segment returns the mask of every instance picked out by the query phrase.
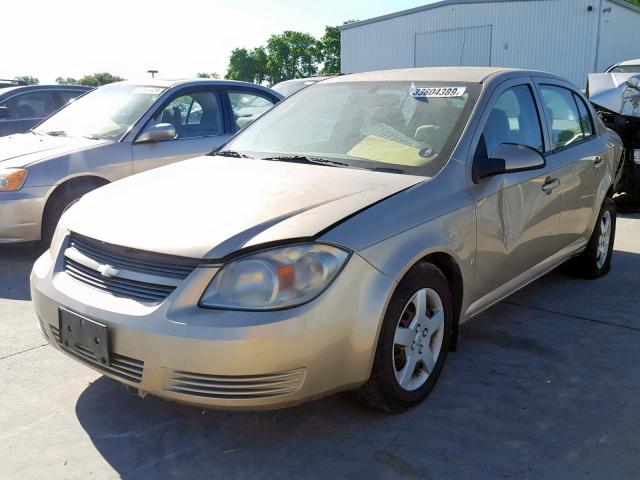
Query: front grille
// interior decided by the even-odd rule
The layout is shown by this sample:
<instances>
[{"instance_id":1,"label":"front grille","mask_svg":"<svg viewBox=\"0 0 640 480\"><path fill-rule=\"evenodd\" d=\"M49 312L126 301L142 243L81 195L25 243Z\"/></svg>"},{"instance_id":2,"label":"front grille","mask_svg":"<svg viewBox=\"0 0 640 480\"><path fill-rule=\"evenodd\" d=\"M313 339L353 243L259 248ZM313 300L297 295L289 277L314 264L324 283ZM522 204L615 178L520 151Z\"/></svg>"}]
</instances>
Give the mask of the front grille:
<instances>
[{"instance_id":1,"label":"front grille","mask_svg":"<svg viewBox=\"0 0 640 480\"><path fill-rule=\"evenodd\" d=\"M220 376L178 371L173 372L170 377L169 384L165 390L182 394L196 396L220 399L249 399L273 397L293 393L300 389L304 381L305 375L305 369L298 369L289 371L263 375L243 376Z\"/></svg>"},{"instance_id":2,"label":"front grille","mask_svg":"<svg viewBox=\"0 0 640 480\"><path fill-rule=\"evenodd\" d=\"M201 262L197 259L184 258L116 246L75 234L71 235L68 247L65 251L64 270L69 276L84 284L116 296L128 298L141 302L158 303L164 300L196 267ZM105 276L99 269L106 266L118 272L111 276Z\"/></svg>"},{"instance_id":3,"label":"front grille","mask_svg":"<svg viewBox=\"0 0 640 480\"><path fill-rule=\"evenodd\" d=\"M79 345L69 348L63 346L60 341L59 328L51 325L51 331L58 345L64 350L80 361L93 367L103 372L137 383L141 383L143 371L144 362L133 358L113 353L110 353L110 366L102 365L96 358L93 352Z\"/></svg>"},{"instance_id":4,"label":"front grille","mask_svg":"<svg viewBox=\"0 0 640 480\"><path fill-rule=\"evenodd\" d=\"M66 256L64 266L65 272L76 280L91 286L110 293L116 296L120 296L144 302L151 302L156 303L165 299L175 288L174 286L161 285L124 279L116 277L110 278L105 278L97 271L72 260Z\"/></svg>"}]
</instances>

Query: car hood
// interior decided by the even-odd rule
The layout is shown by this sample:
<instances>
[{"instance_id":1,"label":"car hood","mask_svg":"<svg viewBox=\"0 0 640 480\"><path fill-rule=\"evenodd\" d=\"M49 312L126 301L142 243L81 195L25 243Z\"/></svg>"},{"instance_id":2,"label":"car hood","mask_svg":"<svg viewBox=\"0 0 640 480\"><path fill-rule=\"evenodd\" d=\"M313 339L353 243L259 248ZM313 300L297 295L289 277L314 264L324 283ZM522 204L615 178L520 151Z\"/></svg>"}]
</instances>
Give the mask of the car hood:
<instances>
[{"instance_id":1,"label":"car hood","mask_svg":"<svg viewBox=\"0 0 640 480\"><path fill-rule=\"evenodd\" d=\"M593 103L605 108L620 115L640 117L640 90L629 85L629 81L635 77L640 78L640 75L636 73L599 73L588 75L588 86L589 100Z\"/></svg>"},{"instance_id":2,"label":"car hood","mask_svg":"<svg viewBox=\"0 0 640 480\"><path fill-rule=\"evenodd\" d=\"M65 214L61 222L71 231L112 244L149 251L196 258L221 259L241 249L286 240L298 240L312 238L341 220L385 198L422 181L425 177L305 164L207 156L196 158L133 176L106 186L88 194Z\"/></svg>"},{"instance_id":3,"label":"car hood","mask_svg":"<svg viewBox=\"0 0 640 480\"><path fill-rule=\"evenodd\" d=\"M58 137L29 133L0 137L0 168L11 168L24 167L39 161L63 155L109 143L107 140L95 140L79 137Z\"/></svg>"}]
</instances>

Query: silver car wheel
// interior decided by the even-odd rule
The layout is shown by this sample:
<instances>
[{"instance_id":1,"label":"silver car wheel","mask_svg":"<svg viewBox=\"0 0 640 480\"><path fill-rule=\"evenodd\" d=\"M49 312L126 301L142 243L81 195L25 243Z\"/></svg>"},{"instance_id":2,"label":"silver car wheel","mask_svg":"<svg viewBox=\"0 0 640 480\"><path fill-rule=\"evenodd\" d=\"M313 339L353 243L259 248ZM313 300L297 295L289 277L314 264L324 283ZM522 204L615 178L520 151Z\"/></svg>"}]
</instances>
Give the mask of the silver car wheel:
<instances>
[{"instance_id":1,"label":"silver car wheel","mask_svg":"<svg viewBox=\"0 0 640 480\"><path fill-rule=\"evenodd\" d=\"M597 266L600 270L606 262L609 253L609 249L611 238L611 229L612 219L610 211L606 210L600 219L600 234L598 240L597 255L596 260Z\"/></svg>"},{"instance_id":2,"label":"silver car wheel","mask_svg":"<svg viewBox=\"0 0 640 480\"><path fill-rule=\"evenodd\" d=\"M445 324L445 315L441 298L433 289L423 288L415 293L404 308L397 325L394 338L393 359L394 372L397 382L404 390L413 391L423 386L434 369L442 348Z\"/></svg>"}]
</instances>

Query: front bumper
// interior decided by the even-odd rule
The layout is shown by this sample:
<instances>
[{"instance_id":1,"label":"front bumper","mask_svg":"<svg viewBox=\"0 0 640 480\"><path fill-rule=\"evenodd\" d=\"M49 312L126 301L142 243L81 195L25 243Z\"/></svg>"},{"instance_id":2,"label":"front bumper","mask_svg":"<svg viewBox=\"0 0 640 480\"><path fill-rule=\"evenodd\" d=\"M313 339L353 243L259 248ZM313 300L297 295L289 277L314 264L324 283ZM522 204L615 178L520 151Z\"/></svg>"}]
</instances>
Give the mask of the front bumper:
<instances>
[{"instance_id":1,"label":"front bumper","mask_svg":"<svg viewBox=\"0 0 640 480\"><path fill-rule=\"evenodd\" d=\"M291 309L271 312L247 312L204 309L197 307L198 300L215 273L215 268L197 268L161 305L149 306L124 298L118 298L78 282L65 273L47 252L35 263L31 278L32 298L42 329L54 347L111 377L143 392L175 401L208 407L228 409L262 409L277 408L317 398L332 392L354 388L366 381L370 373L379 330L388 299L395 283L357 255L353 255L339 276L321 296L308 304ZM111 367L103 367L81 352L74 352L62 347L57 340L60 307L107 325L112 359Z\"/></svg>"},{"instance_id":2,"label":"front bumper","mask_svg":"<svg viewBox=\"0 0 640 480\"><path fill-rule=\"evenodd\" d=\"M51 187L32 187L28 188L23 188L14 192L0 192L0 244L6 244L33 241L38 241L41 237L41 221L48 192Z\"/></svg>"}]
</instances>

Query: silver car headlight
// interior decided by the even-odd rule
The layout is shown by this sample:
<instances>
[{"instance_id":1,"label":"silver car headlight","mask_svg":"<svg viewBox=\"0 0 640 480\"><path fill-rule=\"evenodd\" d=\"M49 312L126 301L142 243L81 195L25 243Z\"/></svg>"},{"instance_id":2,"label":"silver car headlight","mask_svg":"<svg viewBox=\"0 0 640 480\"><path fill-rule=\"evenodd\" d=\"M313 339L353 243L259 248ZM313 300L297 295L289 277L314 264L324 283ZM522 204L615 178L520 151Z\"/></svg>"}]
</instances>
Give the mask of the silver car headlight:
<instances>
[{"instance_id":1,"label":"silver car headlight","mask_svg":"<svg viewBox=\"0 0 640 480\"><path fill-rule=\"evenodd\" d=\"M201 299L200 306L211 308L245 310L273 310L294 307L310 301L322 293L336 277L348 259L350 254L346 251L334 246L319 243L299 244L267 250L240 258L223 266L213 279Z\"/></svg>"},{"instance_id":2,"label":"silver car headlight","mask_svg":"<svg viewBox=\"0 0 640 480\"><path fill-rule=\"evenodd\" d=\"M24 184L24 183L29 172L25 169L19 168L11 168L7 169L0 169L0 191L13 191L20 190Z\"/></svg>"}]
</instances>

